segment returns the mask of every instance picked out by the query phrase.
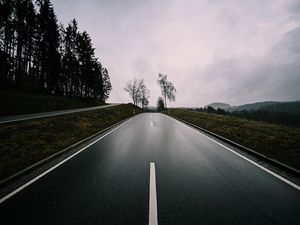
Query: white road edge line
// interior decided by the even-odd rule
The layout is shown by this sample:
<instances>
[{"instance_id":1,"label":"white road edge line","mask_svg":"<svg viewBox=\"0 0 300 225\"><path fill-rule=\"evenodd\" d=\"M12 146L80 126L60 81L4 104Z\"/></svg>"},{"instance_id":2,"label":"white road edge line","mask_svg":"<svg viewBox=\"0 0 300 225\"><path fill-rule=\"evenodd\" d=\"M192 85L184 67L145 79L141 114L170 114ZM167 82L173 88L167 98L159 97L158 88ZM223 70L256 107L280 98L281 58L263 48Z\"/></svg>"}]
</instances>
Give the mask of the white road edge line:
<instances>
[{"instance_id":1,"label":"white road edge line","mask_svg":"<svg viewBox=\"0 0 300 225\"><path fill-rule=\"evenodd\" d=\"M158 225L157 212L157 202L156 183L156 179L155 168L155 164L156 163L152 162L150 164L150 184L149 203L149 225Z\"/></svg>"},{"instance_id":2,"label":"white road edge line","mask_svg":"<svg viewBox=\"0 0 300 225\"><path fill-rule=\"evenodd\" d=\"M239 153L228 147L209 137L201 132L200 132L194 128L180 121L176 120L177 121L180 123L181 123L188 127L194 129L192 130L198 131L198 133L210 140L219 145L223 147L229 151L237 155L247 161L263 170L289 185L300 191L300 186L299 186L291 181L270 170L255 162Z\"/></svg>"},{"instance_id":3,"label":"white road edge line","mask_svg":"<svg viewBox=\"0 0 300 225\"><path fill-rule=\"evenodd\" d=\"M134 118L131 118L115 128L94 141L81 149L72 155L55 165L39 175L21 186L7 195L0 199L0 204L7 200L19 192L32 184L55 169L72 158L80 153L89 147L105 137L121 127L133 119Z\"/></svg>"},{"instance_id":4,"label":"white road edge line","mask_svg":"<svg viewBox=\"0 0 300 225\"><path fill-rule=\"evenodd\" d=\"M30 115L30 113L28 117L14 119L8 120L0 121L0 124L11 123L16 122L29 120L40 119L50 117L59 116L69 114L79 113L82 112L91 111L108 108L116 106L118 106L118 104L114 105L107 105L90 107L84 108L71 109L54 111L47 112L51 114L37 113L32 113L35 114L45 114L43 115ZM24 114L25 116L27 115L25 114ZM47 113L46 111L45 113ZM18 116L17 114L16 116ZM20 116L22 116L21 114Z\"/></svg>"}]
</instances>

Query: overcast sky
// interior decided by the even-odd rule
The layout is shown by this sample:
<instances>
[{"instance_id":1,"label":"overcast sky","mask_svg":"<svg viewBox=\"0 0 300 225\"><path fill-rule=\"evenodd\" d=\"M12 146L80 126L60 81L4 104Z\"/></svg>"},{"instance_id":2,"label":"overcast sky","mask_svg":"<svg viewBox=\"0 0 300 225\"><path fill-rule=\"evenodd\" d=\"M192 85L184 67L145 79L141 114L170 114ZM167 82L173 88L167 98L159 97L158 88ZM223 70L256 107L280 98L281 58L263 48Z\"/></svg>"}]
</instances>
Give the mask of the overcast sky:
<instances>
[{"instance_id":1,"label":"overcast sky","mask_svg":"<svg viewBox=\"0 0 300 225\"><path fill-rule=\"evenodd\" d=\"M151 93L150 105L156 105L156 100L161 94L157 83L158 73L166 74L177 90L176 102L168 105L173 106L204 106L212 102L225 102L233 105L268 100L300 100L300 0L127 0L52 0L59 21L66 25L72 18L76 18L81 31L85 30L91 35L96 51L96 55L105 67L109 69L113 89L108 102L130 102L129 96L123 89L127 81L135 77L144 79Z\"/></svg>"}]
</instances>

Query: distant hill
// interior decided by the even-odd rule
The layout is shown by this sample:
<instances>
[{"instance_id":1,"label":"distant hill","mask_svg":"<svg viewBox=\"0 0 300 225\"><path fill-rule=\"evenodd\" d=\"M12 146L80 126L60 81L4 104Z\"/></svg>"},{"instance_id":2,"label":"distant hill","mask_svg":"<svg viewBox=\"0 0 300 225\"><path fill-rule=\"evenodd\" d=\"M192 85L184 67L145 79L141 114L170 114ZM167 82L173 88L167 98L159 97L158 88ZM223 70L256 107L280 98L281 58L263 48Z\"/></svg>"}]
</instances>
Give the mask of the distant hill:
<instances>
[{"instance_id":1,"label":"distant hill","mask_svg":"<svg viewBox=\"0 0 300 225\"><path fill-rule=\"evenodd\" d=\"M236 107L235 108L236 111L249 110L247 111L252 110L258 110L262 108L263 107L264 107L280 103L281 102L271 101L266 101L264 102L259 102L248 104L241 105Z\"/></svg>"},{"instance_id":2,"label":"distant hill","mask_svg":"<svg viewBox=\"0 0 300 225\"><path fill-rule=\"evenodd\" d=\"M208 105L204 106L207 107L209 106L215 108L213 109L218 109L218 108L226 110L227 109L231 107L230 105L226 103L222 103L216 102L217 103L212 103Z\"/></svg>"},{"instance_id":3,"label":"distant hill","mask_svg":"<svg viewBox=\"0 0 300 225\"><path fill-rule=\"evenodd\" d=\"M300 101L296 101L294 102L282 102L265 106L261 107L260 110L266 111L279 112L283 112L296 114L300 112Z\"/></svg>"},{"instance_id":4,"label":"distant hill","mask_svg":"<svg viewBox=\"0 0 300 225\"><path fill-rule=\"evenodd\" d=\"M253 110L257 111L258 110L266 111L279 112L284 112L296 114L300 111L300 101L285 102L271 101L265 101L263 102L258 102L236 106L231 106L230 104L224 103L218 103L220 102L212 103L211 104L204 106L206 107L210 106L216 109L220 108L230 112L237 111L241 111L245 110L249 111Z\"/></svg>"}]
</instances>

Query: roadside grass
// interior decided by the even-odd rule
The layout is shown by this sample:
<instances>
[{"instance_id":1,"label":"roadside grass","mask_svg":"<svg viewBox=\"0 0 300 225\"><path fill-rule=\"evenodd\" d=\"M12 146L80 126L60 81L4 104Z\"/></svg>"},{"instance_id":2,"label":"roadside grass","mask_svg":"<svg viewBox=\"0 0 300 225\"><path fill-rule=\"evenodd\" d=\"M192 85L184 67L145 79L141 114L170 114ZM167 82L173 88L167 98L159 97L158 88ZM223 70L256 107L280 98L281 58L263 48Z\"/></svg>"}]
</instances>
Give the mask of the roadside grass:
<instances>
[{"instance_id":1,"label":"roadside grass","mask_svg":"<svg viewBox=\"0 0 300 225\"><path fill-rule=\"evenodd\" d=\"M105 104L98 101L91 99L84 99L65 97L46 96L38 95L28 95L17 93L18 92L0 90L0 116L20 115L21 114L35 113L52 111L77 108L95 106Z\"/></svg>"},{"instance_id":2,"label":"roadside grass","mask_svg":"<svg viewBox=\"0 0 300 225\"><path fill-rule=\"evenodd\" d=\"M182 119L208 130L254 150L264 155L287 164L295 168L300 169L300 128L295 128L273 124L248 120L229 116L211 114L180 109L171 109L170 112L172 116Z\"/></svg>"},{"instance_id":3,"label":"roadside grass","mask_svg":"<svg viewBox=\"0 0 300 225\"><path fill-rule=\"evenodd\" d=\"M0 135L1 139L0 146L0 180L1 180L59 151L114 124L133 115L133 110L134 108L137 114L143 111L131 104L125 104L121 105L115 106L109 108L64 115L46 118L12 123L0 125Z\"/></svg>"}]
</instances>

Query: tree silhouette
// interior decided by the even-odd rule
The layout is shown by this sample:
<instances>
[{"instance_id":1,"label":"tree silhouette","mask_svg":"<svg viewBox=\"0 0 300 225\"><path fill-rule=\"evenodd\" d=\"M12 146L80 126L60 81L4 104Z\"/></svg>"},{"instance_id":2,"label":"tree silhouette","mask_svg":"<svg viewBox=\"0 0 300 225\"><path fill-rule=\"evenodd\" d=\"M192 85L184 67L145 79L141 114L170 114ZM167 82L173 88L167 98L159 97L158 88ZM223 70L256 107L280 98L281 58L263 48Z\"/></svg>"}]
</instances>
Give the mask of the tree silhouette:
<instances>
[{"instance_id":1,"label":"tree silhouette","mask_svg":"<svg viewBox=\"0 0 300 225\"><path fill-rule=\"evenodd\" d=\"M158 81L157 81L160 86L161 90L161 92L164 98L165 108L167 108L167 98L170 101L175 101L176 90L174 86L171 82L167 80L167 75L164 75L159 73L159 77Z\"/></svg>"},{"instance_id":2,"label":"tree silhouette","mask_svg":"<svg viewBox=\"0 0 300 225\"><path fill-rule=\"evenodd\" d=\"M140 105L143 109L148 106L149 102L150 92L147 88L145 84L143 79L139 79L135 78L132 80L127 82L126 86L125 86L124 90L129 93L130 97L132 98L133 104L138 106Z\"/></svg>"},{"instance_id":3,"label":"tree silhouette","mask_svg":"<svg viewBox=\"0 0 300 225\"><path fill-rule=\"evenodd\" d=\"M68 25L67 28L58 25L56 16L50 0L36 0L34 4L32 0L0 0L0 87L22 91L54 95L87 98L95 98L103 101L107 100L112 89L108 72L106 68L104 68L96 57L91 38L87 32L79 32L77 22L74 18Z\"/></svg>"},{"instance_id":4,"label":"tree silhouette","mask_svg":"<svg viewBox=\"0 0 300 225\"><path fill-rule=\"evenodd\" d=\"M100 91L101 95L100 94L101 98L101 99L104 103L107 100L112 89L112 86L110 80L109 73L108 75L108 70L105 68L104 68L100 71L102 71L102 76L100 76L100 80L102 77L102 83L101 81L102 87ZM100 62L99 64L101 65Z\"/></svg>"},{"instance_id":5,"label":"tree silhouette","mask_svg":"<svg viewBox=\"0 0 300 225\"><path fill-rule=\"evenodd\" d=\"M165 106L164 101L162 97L159 97L157 101L157 111L160 112L164 110L165 108Z\"/></svg>"},{"instance_id":6,"label":"tree silhouette","mask_svg":"<svg viewBox=\"0 0 300 225\"><path fill-rule=\"evenodd\" d=\"M94 85L95 79L92 77L95 76L94 72L93 74L94 64L96 60L94 57L94 49L92 46L91 39L87 32L82 32L84 33L78 33L77 35L76 48L77 52L76 50L78 56L79 72L78 76L80 85L79 90L80 88L80 96L83 97L83 95L86 97L90 96L91 92L90 88Z\"/></svg>"},{"instance_id":7,"label":"tree silhouette","mask_svg":"<svg viewBox=\"0 0 300 225\"><path fill-rule=\"evenodd\" d=\"M57 21L53 8L49 0L38 0L37 5L39 6L39 10L37 14L37 33L36 48L35 52L36 56L35 66L37 79L38 79L41 92L45 92L52 93L55 80L57 79L58 73L59 60L57 60L59 40L58 37L59 37Z\"/></svg>"},{"instance_id":8,"label":"tree silhouette","mask_svg":"<svg viewBox=\"0 0 300 225\"><path fill-rule=\"evenodd\" d=\"M13 80L13 74L12 70L14 69L13 66L14 53L13 53L15 37L14 34L15 30L14 27L14 8L15 2L10 0L3 0L1 1L0 2L0 48L1 46L0 53L0 61L1 65L0 70L0 74L1 86L5 88L5 85L10 86Z\"/></svg>"},{"instance_id":9,"label":"tree silhouette","mask_svg":"<svg viewBox=\"0 0 300 225\"><path fill-rule=\"evenodd\" d=\"M63 56L62 61L63 70L66 75L65 76L67 81L66 82L66 93L71 97L75 94L76 84L79 82L76 82L76 81L78 77L78 66L79 68L78 62L76 56L76 42L78 30L77 26L77 22L74 18L68 25L66 29L62 31L64 34L62 42L63 42L64 48Z\"/></svg>"},{"instance_id":10,"label":"tree silhouette","mask_svg":"<svg viewBox=\"0 0 300 225\"><path fill-rule=\"evenodd\" d=\"M140 80L136 78L133 79L135 80L128 81L124 89L125 91L129 93L129 94L132 99L134 105L137 105L138 103L138 97L141 87L141 86L143 82L143 80Z\"/></svg>"},{"instance_id":11,"label":"tree silhouette","mask_svg":"<svg viewBox=\"0 0 300 225\"><path fill-rule=\"evenodd\" d=\"M149 104L150 91L147 88L145 84L144 85L144 80L142 80L143 82L142 82L140 91L138 95L138 100L140 103L142 107L142 109L148 108L147 107Z\"/></svg>"}]
</instances>

